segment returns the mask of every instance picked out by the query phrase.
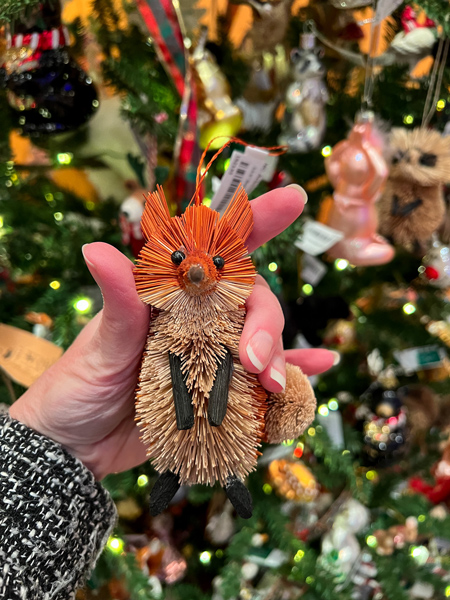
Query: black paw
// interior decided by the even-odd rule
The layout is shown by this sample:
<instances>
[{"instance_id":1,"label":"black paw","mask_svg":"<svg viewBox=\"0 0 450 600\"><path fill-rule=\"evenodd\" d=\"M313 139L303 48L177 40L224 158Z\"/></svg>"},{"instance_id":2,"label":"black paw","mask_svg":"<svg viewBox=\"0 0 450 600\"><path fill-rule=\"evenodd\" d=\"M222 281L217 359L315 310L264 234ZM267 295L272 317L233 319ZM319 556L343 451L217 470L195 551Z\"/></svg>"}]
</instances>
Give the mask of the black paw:
<instances>
[{"instance_id":1,"label":"black paw","mask_svg":"<svg viewBox=\"0 0 450 600\"><path fill-rule=\"evenodd\" d=\"M252 515L252 499L250 493L242 481L234 476L230 476L225 487L225 491L229 499L233 505L238 515L244 519L249 519Z\"/></svg>"},{"instance_id":2,"label":"black paw","mask_svg":"<svg viewBox=\"0 0 450 600\"><path fill-rule=\"evenodd\" d=\"M180 486L179 476L169 471L167 471L161 475L156 482L150 494L150 514L155 517L166 509Z\"/></svg>"}]
</instances>

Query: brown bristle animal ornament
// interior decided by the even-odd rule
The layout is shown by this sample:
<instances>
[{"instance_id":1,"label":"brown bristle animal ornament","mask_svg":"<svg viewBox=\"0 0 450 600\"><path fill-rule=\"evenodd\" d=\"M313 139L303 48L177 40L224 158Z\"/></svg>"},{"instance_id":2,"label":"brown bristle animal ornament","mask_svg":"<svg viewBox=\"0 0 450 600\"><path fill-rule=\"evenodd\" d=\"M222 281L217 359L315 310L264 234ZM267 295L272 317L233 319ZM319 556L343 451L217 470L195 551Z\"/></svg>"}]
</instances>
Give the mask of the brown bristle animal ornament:
<instances>
[{"instance_id":1,"label":"brown bristle animal ornament","mask_svg":"<svg viewBox=\"0 0 450 600\"><path fill-rule=\"evenodd\" d=\"M135 267L136 286L140 298L154 309L140 372L136 403L137 418L149 458L160 475L151 493L150 510L152 515L163 512L181 484L221 484L239 515L248 519L252 513L251 497L243 481L248 474L255 469L261 441L274 441L299 436L314 418L315 398L308 380L298 367L288 366L286 392L269 396L260 384L256 375L246 372L239 360L239 342L245 319L245 302L251 293L256 273L245 244L253 226L253 214L246 192L240 186L223 216L202 204L197 194L182 216L170 217L163 190L159 186L157 191L148 195L142 221L145 243Z\"/></svg>"},{"instance_id":2,"label":"brown bristle animal ornament","mask_svg":"<svg viewBox=\"0 0 450 600\"><path fill-rule=\"evenodd\" d=\"M439 132L422 127L411 130L399 128L393 130L390 138L391 154L390 172L384 193L378 204L380 232L395 243L410 249L425 250L426 244L432 235L442 224L445 214L445 204L442 185L450 179L450 138L443 137Z\"/></svg>"}]
</instances>

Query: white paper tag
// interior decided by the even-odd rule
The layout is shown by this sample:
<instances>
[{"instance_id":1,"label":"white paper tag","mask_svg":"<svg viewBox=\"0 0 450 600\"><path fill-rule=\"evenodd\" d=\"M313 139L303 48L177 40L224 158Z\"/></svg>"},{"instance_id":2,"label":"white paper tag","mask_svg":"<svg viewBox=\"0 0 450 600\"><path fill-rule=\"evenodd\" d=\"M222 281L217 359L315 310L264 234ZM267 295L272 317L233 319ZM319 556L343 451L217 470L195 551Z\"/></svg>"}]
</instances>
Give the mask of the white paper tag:
<instances>
[{"instance_id":1,"label":"white paper tag","mask_svg":"<svg viewBox=\"0 0 450 600\"><path fill-rule=\"evenodd\" d=\"M402 4L403 0L378 0L377 9L375 15L374 21L374 25L378 25L383 20L389 16Z\"/></svg>"},{"instance_id":2,"label":"white paper tag","mask_svg":"<svg viewBox=\"0 0 450 600\"><path fill-rule=\"evenodd\" d=\"M250 194L263 179L264 176L269 177L270 171L274 169L272 161L268 161L270 158L268 151L252 146L248 146L243 153L236 150L232 153L228 169L223 176L219 188L215 192L211 202L211 208L223 214L239 185L241 183L247 194ZM272 175L269 180L273 177L273 172Z\"/></svg>"},{"instance_id":3,"label":"white paper tag","mask_svg":"<svg viewBox=\"0 0 450 600\"><path fill-rule=\"evenodd\" d=\"M336 230L316 221L307 221L304 226L303 233L294 243L298 248L311 255L316 256L328 250L344 237L344 234L340 231Z\"/></svg>"},{"instance_id":4,"label":"white paper tag","mask_svg":"<svg viewBox=\"0 0 450 600\"><path fill-rule=\"evenodd\" d=\"M441 366L443 360L446 356L445 348L435 345L429 345L431 346L417 347L399 351L394 351L394 356L406 373L407 372L414 372L425 369L435 368Z\"/></svg>"},{"instance_id":5,"label":"white paper tag","mask_svg":"<svg viewBox=\"0 0 450 600\"><path fill-rule=\"evenodd\" d=\"M305 253L303 257L302 266L301 277L303 281L312 285L312 286L316 286L320 282L324 276L327 270L327 268L323 262L313 256Z\"/></svg>"}]
</instances>

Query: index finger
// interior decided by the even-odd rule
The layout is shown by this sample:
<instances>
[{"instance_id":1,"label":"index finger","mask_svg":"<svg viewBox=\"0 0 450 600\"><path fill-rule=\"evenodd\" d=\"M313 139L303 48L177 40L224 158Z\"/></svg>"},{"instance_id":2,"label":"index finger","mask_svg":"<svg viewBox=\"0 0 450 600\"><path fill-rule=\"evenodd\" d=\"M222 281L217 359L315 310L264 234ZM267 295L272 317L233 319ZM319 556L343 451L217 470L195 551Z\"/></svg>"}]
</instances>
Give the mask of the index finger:
<instances>
[{"instance_id":1,"label":"index finger","mask_svg":"<svg viewBox=\"0 0 450 600\"><path fill-rule=\"evenodd\" d=\"M257 248L282 232L298 218L302 212L307 199L306 193L299 185L293 184L284 188L279 188L271 191L251 201L251 205L254 221L254 228L247 241L247 247L250 253Z\"/></svg>"}]
</instances>

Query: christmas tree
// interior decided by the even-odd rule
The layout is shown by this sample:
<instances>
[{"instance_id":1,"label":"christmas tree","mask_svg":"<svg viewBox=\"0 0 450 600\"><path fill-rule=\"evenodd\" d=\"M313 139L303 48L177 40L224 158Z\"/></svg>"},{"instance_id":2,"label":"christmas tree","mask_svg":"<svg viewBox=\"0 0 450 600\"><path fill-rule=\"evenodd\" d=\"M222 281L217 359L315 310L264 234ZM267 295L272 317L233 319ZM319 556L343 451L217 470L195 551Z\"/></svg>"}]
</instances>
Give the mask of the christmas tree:
<instances>
[{"instance_id":1,"label":"christmas tree","mask_svg":"<svg viewBox=\"0 0 450 600\"><path fill-rule=\"evenodd\" d=\"M446 598L450 596L450 524L449 365L446 350L450 344L448 195L450 148L449 3L440 1L325 0L203 3L95 0L88 3L50 1L20 0L1 4L3 58L1 76L0 205L0 402L9 405L68 347L101 306L101 296L82 260L81 245L104 240L134 258L144 243L140 226L144 192L163 184L172 215L182 214L193 194L201 151L211 142L204 165L231 135L258 149L282 146L283 153L252 154L259 173L247 187L251 198L293 182L302 185L310 196L303 215L289 229L253 253L253 261L279 298L285 314L284 347L326 347L340 352L340 362L327 373L310 378L317 398L317 417L300 438L263 448L257 470L247 478L255 509L250 520L239 519L220 487L184 486L163 515L150 516L149 493L158 476L150 462L127 472L107 476L103 483L116 502L120 520L90 579L77 598L218 600ZM217 209L233 189L237 163L248 151L236 140L223 151L204 177L203 203ZM35 337L27 356L21 355L24 331Z\"/></svg>"}]
</instances>

